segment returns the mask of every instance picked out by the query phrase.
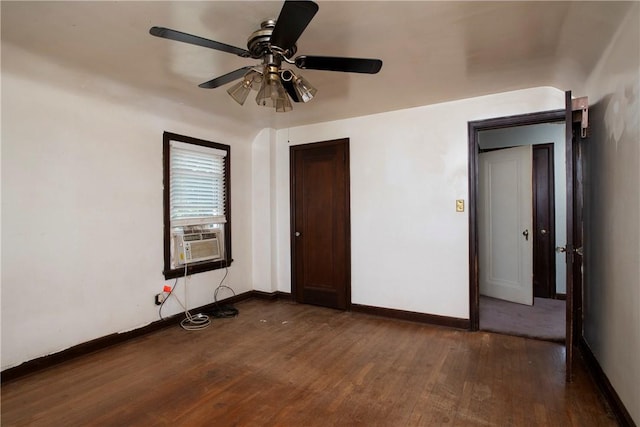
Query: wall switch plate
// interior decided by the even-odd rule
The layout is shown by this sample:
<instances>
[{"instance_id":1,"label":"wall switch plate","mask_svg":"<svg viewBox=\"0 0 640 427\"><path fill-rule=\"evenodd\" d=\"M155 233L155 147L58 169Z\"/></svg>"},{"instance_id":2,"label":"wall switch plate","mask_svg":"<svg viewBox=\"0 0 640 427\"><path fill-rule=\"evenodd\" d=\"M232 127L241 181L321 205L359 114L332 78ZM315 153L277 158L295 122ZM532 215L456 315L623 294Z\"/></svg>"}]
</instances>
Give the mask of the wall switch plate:
<instances>
[{"instance_id":1,"label":"wall switch plate","mask_svg":"<svg viewBox=\"0 0 640 427\"><path fill-rule=\"evenodd\" d=\"M456 212L464 212L464 200L462 199L457 199L456 202Z\"/></svg>"}]
</instances>

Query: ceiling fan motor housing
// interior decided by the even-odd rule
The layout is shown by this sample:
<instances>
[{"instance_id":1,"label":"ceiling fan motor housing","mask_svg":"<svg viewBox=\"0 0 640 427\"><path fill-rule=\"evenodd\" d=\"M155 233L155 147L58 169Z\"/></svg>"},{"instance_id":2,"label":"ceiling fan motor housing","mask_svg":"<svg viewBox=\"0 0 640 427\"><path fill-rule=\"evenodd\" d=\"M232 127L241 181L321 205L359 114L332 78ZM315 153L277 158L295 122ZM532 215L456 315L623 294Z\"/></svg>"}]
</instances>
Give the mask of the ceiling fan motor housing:
<instances>
[{"instance_id":1,"label":"ceiling fan motor housing","mask_svg":"<svg viewBox=\"0 0 640 427\"><path fill-rule=\"evenodd\" d=\"M278 47L273 48L270 43L272 33L276 23L276 19L269 19L261 22L261 28L253 32L248 39L247 44L248 51L250 52L252 58L258 59L263 57L266 54L275 53L289 58L295 54L297 50L296 45L291 46L288 50L284 51Z\"/></svg>"}]
</instances>

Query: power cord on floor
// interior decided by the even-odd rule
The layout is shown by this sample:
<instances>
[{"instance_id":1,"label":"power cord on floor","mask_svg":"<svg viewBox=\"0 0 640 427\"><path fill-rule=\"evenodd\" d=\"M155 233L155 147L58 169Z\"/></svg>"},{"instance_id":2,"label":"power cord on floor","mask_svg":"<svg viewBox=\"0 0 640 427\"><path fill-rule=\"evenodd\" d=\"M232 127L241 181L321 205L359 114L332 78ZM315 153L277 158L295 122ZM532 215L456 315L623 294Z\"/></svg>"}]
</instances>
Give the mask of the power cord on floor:
<instances>
[{"instance_id":1,"label":"power cord on floor","mask_svg":"<svg viewBox=\"0 0 640 427\"><path fill-rule=\"evenodd\" d=\"M173 295L176 300L182 307L185 313L185 318L180 322L180 326L184 329L190 331L203 329L207 327L212 323L208 315L200 313L192 315L187 308L188 307L187 264L185 264L184 282L185 304L183 304L174 292L178 282L178 278L175 279L174 285L168 295L162 302L159 308L159 316L161 320L165 320L162 316L162 308L167 300Z\"/></svg>"},{"instance_id":2,"label":"power cord on floor","mask_svg":"<svg viewBox=\"0 0 640 427\"><path fill-rule=\"evenodd\" d=\"M225 273L218 286L214 292L214 306L211 312L211 315L216 318L227 318L236 317L239 313L238 309L231 305L220 305L218 302L218 294L221 289L226 289L230 290L234 297L236 295L234 291L231 287L223 284L228 274L228 267L225 266Z\"/></svg>"}]
</instances>

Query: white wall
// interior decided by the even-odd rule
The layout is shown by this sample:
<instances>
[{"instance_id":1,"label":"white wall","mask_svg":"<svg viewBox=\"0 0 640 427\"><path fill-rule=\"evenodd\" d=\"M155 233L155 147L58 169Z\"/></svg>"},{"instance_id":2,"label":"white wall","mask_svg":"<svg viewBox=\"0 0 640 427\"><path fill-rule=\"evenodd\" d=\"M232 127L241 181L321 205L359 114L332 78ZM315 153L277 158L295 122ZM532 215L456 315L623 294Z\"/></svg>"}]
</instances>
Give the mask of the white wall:
<instances>
[{"instance_id":1,"label":"white wall","mask_svg":"<svg viewBox=\"0 0 640 427\"><path fill-rule=\"evenodd\" d=\"M273 175L275 170L272 165L274 148L275 130L271 129L263 129L254 139L252 147L252 161L253 165L252 182L252 218L253 285L255 290L267 292L276 292L277 277L271 266L274 262L273 258L278 252L273 248L276 244L275 233L275 224L273 210L275 205L273 201L276 192L272 190Z\"/></svg>"},{"instance_id":2,"label":"white wall","mask_svg":"<svg viewBox=\"0 0 640 427\"><path fill-rule=\"evenodd\" d=\"M231 145L232 172L233 254L235 261L229 271L227 282L237 293L252 290L251 233L251 135L234 134L231 126L183 106L169 104L159 99L151 99L144 109L121 102L132 95L135 89L68 69L4 43L2 52L2 369L103 336L140 327L158 319L158 307L153 304L154 296L166 282L163 277L162 202L162 134L165 130ZM193 276L189 283L189 307L200 306L213 301L213 291L225 272L215 271ZM163 314L178 313L179 305L170 303ZM51 77L45 80L33 78L32 69ZM178 294L183 296L181 279Z\"/></svg>"},{"instance_id":3,"label":"white wall","mask_svg":"<svg viewBox=\"0 0 640 427\"><path fill-rule=\"evenodd\" d=\"M636 424L640 424L640 179L640 6L636 2L631 9L624 24L601 59L595 71L590 77L587 85L590 104L591 137L584 143L585 173L584 266L584 336L593 353Z\"/></svg>"},{"instance_id":4,"label":"white wall","mask_svg":"<svg viewBox=\"0 0 640 427\"><path fill-rule=\"evenodd\" d=\"M555 234L556 246L566 246L566 159L565 122L554 123L546 123L531 125L489 130L479 132L479 146L484 149L550 143L554 143L554 193L555 215ZM566 294L566 258L564 253L556 253L556 293Z\"/></svg>"},{"instance_id":5,"label":"white wall","mask_svg":"<svg viewBox=\"0 0 640 427\"><path fill-rule=\"evenodd\" d=\"M455 213L455 199L468 199L467 149L468 145L467 121L564 108L564 92L551 88L537 88L345 120L280 130L276 134L275 185L277 257L271 267L276 273L278 291L291 291L289 228L289 146L346 137L350 138L352 274L352 303L463 318L469 318L468 213ZM271 205L253 210L270 210Z\"/></svg>"}]
</instances>

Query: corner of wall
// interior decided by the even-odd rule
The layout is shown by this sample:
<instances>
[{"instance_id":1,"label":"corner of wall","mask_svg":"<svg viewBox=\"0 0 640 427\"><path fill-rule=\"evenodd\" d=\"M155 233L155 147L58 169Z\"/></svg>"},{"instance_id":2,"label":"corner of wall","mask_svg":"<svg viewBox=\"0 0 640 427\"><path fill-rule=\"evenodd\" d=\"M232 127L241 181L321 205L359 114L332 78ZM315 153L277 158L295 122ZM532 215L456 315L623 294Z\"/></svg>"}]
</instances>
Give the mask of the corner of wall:
<instances>
[{"instance_id":1,"label":"corner of wall","mask_svg":"<svg viewBox=\"0 0 640 427\"><path fill-rule=\"evenodd\" d=\"M275 155L276 130L271 128L264 128L257 134L252 143L252 232L252 262L253 268L252 289L271 293L276 291L278 279L277 272L277 257L276 224L274 220L276 216L275 189L273 185L276 168Z\"/></svg>"}]
</instances>

